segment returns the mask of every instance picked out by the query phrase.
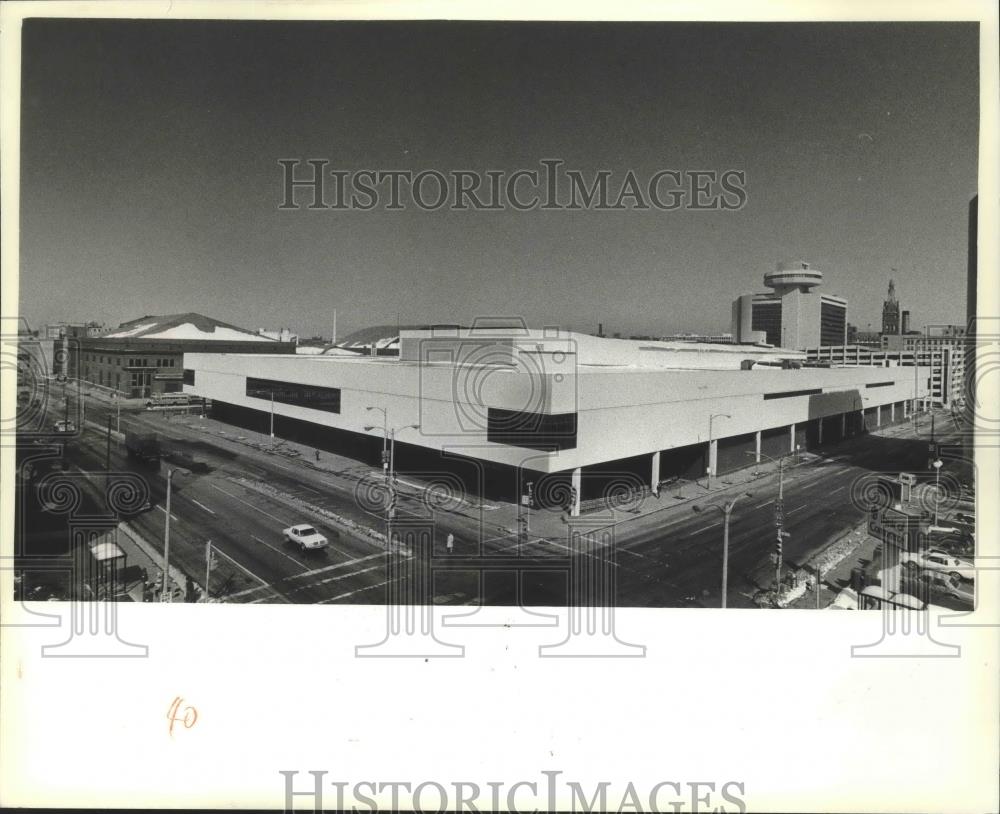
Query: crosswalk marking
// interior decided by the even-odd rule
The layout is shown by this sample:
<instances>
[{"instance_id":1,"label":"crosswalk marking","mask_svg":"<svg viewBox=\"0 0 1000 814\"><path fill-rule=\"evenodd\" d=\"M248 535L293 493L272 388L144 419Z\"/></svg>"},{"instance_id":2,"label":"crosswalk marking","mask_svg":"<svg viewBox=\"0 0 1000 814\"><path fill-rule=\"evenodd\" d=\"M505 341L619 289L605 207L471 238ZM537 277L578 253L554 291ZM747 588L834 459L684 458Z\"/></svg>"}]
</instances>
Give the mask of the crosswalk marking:
<instances>
[{"instance_id":1,"label":"crosswalk marking","mask_svg":"<svg viewBox=\"0 0 1000 814\"><path fill-rule=\"evenodd\" d=\"M378 552L376 553L353 559L343 562L310 570L303 573L294 575L289 579L300 579L320 574L326 572L346 567L368 561L374 558L386 558L386 552Z\"/></svg>"},{"instance_id":2,"label":"crosswalk marking","mask_svg":"<svg viewBox=\"0 0 1000 814\"><path fill-rule=\"evenodd\" d=\"M386 585L395 580L388 580L387 580L340 594L334 597L317 602L316 604L324 604L343 599L361 592Z\"/></svg>"}]
</instances>

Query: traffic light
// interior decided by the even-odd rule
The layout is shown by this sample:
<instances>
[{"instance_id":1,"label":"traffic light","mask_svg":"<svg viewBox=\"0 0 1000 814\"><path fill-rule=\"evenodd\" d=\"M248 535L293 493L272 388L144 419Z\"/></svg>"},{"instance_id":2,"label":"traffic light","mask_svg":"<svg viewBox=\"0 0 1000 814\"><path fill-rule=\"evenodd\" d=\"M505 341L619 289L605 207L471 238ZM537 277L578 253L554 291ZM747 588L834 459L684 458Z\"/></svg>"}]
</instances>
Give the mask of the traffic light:
<instances>
[{"instance_id":1,"label":"traffic light","mask_svg":"<svg viewBox=\"0 0 1000 814\"><path fill-rule=\"evenodd\" d=\"M775 552L780 561L782 557L783 538L790 536L790 534L779 528L777 532Z\"/></svg>"}]
</instances>

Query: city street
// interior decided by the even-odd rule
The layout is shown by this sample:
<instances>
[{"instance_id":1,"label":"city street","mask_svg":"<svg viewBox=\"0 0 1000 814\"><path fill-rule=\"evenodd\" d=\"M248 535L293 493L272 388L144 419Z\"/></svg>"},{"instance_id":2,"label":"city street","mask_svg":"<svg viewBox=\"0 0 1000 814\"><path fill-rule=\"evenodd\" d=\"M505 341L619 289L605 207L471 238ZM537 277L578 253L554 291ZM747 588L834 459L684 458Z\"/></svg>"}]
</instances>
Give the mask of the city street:
<instances>
[{"instance_id":1,"label":"city street","mask_svg":"<svg viewBox=\"0 0 1000 814\"><path fill-rule=\"evenodd\" d=\"M355 493L362 477L381 478L380 470L326 453L320 465L310 455L288 456L268 450L268 438L194 416L142 411L121 413L121 427L156 431L182 459L199 463L187 474L174 474L171 500L170 561L200 585L204 582L206 540L219 554L211 579L211 595L225 602L380 603L389 595L380 506L361 507ZM433 601L448 604L566 604L569 580L565 560L570 530L592 535L614 524L614 545L586 555L610 559L618 605L648 607L719 607L720 601L723 520L720 512L706 508L747 492L731 513L728 606L753 607L753 594L774 584L774 504L779 486L775 466L765 463L720 478L710 494L702 484L662 490L659 498L648 497L637 512L596 513L567 521L559 511L531 510L527 545L517 543L517 507L465 499L436 512L416 479L401 474L397 523L433 516L435 561L447 562L446 537L454 535L454 556L553 558L552 568L525 568L519 582L512 570L480 574L472 569L434 572ZM927 426L917 436L908 422L822 450L823 454L803 453L799 464L785 467L785 567L799 566L864 518L852 496L852 483L873 472L925 471L927 464ZM117 433L111 438L111 470L138 473L149 482L151 508L128 521L133 529L162 552L167 469L176 465L164 460L156 469L128 458ZM101 485L107 451L106 416L116 425L116 411L93 397L87 404L87 422L80 440L67 448L68 467L94 474L93 483ZM296 523L311 523L331 541L324 551L303 553L284 543L280 530ZM942 415L937 421L938 441L947 442L948 425Z\"/></svg>"}]
</instances>

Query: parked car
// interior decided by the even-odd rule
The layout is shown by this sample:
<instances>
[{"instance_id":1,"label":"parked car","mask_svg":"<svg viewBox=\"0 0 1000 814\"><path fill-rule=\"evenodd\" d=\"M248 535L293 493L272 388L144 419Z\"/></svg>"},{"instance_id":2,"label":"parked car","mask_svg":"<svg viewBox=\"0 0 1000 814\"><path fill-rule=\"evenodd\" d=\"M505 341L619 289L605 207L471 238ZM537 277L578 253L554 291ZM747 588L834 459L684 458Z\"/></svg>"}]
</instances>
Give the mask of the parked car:
<instances>
[{"instance_id":1,"label":"parked car","mask_svg":"<svg viewBox=\"0 0 1000 814\"><path fill-rule=\"evenodd\" d=\"M309 550L319 550L328 546L328 539L320 533L313 527L307 524L298 524L282 530L286 542L299 546L300 550L304 553Z\"/></svg>"},{"instance_id":2,"label":"parked car","mask_svg":"<svg viewBox=\"0 0 1000 814\"><path fill-rule=\"evenodd\" d=\"M975 569L971 563L960 559L940 549L928 549L924 552L902 552L900 559L902 564L906 566L926 569L945 573L955 577L970 579L974 579Z\"/></svg>"},{"instance_id":3,"label":"parked car","mask_svg":"<svg viewBox=\"0 0 1000 814\"><path fill-rule=\"evenodd\" d=\"M62 434L71 433L75 433L77 429L75 423L70 420L57 420L54 425L54 432Z\"/></svg>"},{"instance_id":4,"label":"parked car","mask_svg":"<svg viewBox=\"0 0 1000 814\"><path fill-rule=\"evenodd\" d=\"M959 558L963 557L967 558L974 554L975 548L975 541L973 535L967 534L962 536L950 535L943 537L931 536L927 539L934 547Z\"/></svg>"},{"instance_id":5,"label":"parked car","mask_svg":"<svg viewBox=\"0 0 1000 814\"><path fill-rule=\"evenodd\" d=\"M924 570L918 573L905 582L903 587L908 593L918 596L926 596L931 600L950 599L964 607L973 608L975 603L974 588L958 577L940 572Z\"/></svg>"}]
</instances>

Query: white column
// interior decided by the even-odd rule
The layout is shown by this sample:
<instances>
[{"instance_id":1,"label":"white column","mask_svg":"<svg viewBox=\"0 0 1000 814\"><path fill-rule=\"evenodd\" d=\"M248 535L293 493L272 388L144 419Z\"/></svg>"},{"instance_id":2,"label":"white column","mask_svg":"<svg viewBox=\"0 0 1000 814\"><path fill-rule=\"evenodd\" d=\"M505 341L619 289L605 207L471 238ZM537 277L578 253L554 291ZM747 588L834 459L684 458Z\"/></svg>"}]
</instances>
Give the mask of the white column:
<instances>
[{"instance_id":1,"label":"white column","mask_svg":"<svg viewBox=\"0 0 1000 814\"><path fill-rule=\"evenodd\" d=\"M761 442L762 432L758 430L755 434L755 457L756 463L760 464L761 458Z\"/></svg>"},{"instance_id":2,"label":"white column","mask_svg":"<svg viewBox=\"0 0 1000 814\"><path fill-rule=\"evenodd\" d=\"M876 416L876 427L881 427L881 406L875 406Z\"/></svg>"},{"instance_id":3,"label":"white column","mask_svg":"<svg viewBox=\"0 0 1000 814\"><path fill-rule=\"evenodd\" d=\"M709 459L708 466L710 469L713 476L717 475L717 463L718 441L714 438L709 445Z\"/></svg>"},{"instance_id":4,"label":"white column","mask_svg":"<svg viewBox=\"0 0 1000 814\"><path fill-rule=\"evenodd\" d=\"M661 454L660 449L652 453L651 466L650 487L652 492L656 495L659 495L660 472L660 466Z\"/></svg>"},{"instance_id":5,"label":"white column","mask_svg":"<svg viewBox=\"0 0 1000 814\"><path fill-rule=\"evenodd\" d=\"M794 453L795 449L795 444L796 426L795 422L790 425L790 440L789 451Z\"/></svg>"},{"instance_id":6,"label":"white column","mask_svg":"<svg viewBox=\"0 0 1000 814\"><path fill-rule=\"evenodd\" d=\"M823 425L824 421L821 416L818 420L818 444L823 444Z\"/></svg>"},{"instance_id":7,"label":"white column","mask_svg":"<svg viewBox=\"0 0 1000 814\"><path fill-rule=\"evenodd\" d=\"M895 423L895 402L890 403L890 423Z\"/></svg>"},{"instance_id":8,"label":"white column","mask_svg":"<svg viewBox=\"0 0 1000 814\"><path fill-rule=\"evenodd\" d=\"M581 471L580 466L573 470L571 478L571 486L573 490L573 502L570 508L571 516L579 516L580 508Z\"/></svg>"}]
</instances>

